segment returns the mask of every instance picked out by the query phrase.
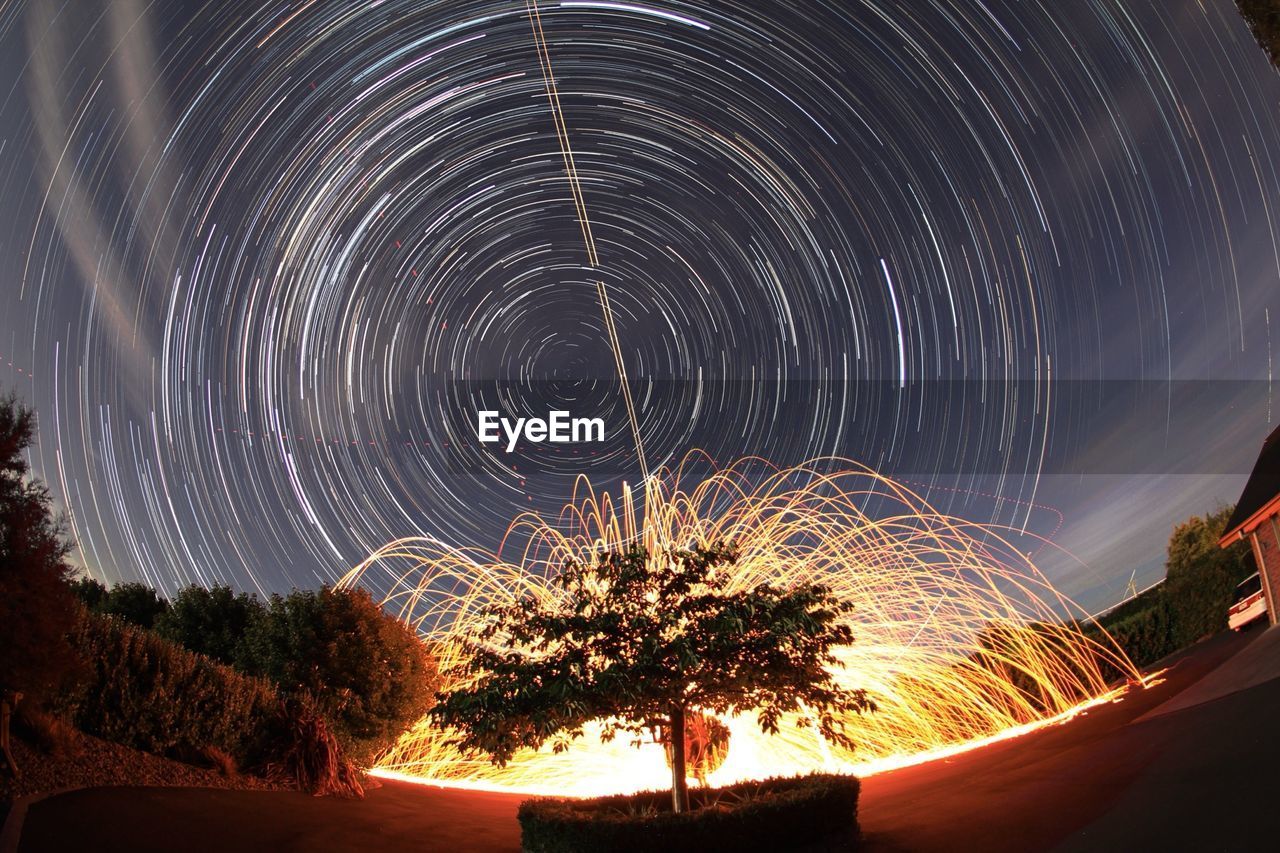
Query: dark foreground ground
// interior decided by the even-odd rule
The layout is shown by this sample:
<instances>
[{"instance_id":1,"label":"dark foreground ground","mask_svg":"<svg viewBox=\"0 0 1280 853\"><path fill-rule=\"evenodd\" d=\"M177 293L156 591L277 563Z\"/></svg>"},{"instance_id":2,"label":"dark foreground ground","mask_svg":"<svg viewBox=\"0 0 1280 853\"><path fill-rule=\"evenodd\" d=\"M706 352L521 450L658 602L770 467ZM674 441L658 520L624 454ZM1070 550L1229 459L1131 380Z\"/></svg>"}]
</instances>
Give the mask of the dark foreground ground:
<instances>
[{"instance_id":1,"label":"dark foreground ground","mask_svg":"<svg viewBox=\"0 0 1280 853\"><path fill-rule=\"evenodd\" d=\"M1237 653L1258 642L1275 675L1280 675L1280 632L1255 629L1240 635L1219 635L1166 662L1165 682L1147 690L1132 691L1122 702L1099 707L1067 723L957 757L865 779L860 809L867 850L1106 851L1196 851L1276 849L1259 841L1272 833L1264 818L1276 808L1275 768L1280 760L1280 678L1256 682L1255 668L1233 666ZM1197 698L1209 700L1167 713L1160 706L1177 696ZM1209 673L1224 675L1210 691L1201 691L1199 681ZM1229 692L1233 681L1245 689Z\"/></svg>"},{"instance_id":2,"label":"dark foreground ground","mask_svg":"<svg viewBox=\"0 0 1280 853\"><path fill-rule=\"evenodd\" d=\"M1169 661L1164 683L1061 725L956 757L865 779L860 810L866 849L873 851L958 850L1274 850L1261 840L1276 807L1274 769L1280 762L1280 631L1255 631L1218 636ZM294 792L226 791L195 789L99 788L60 795L29 805L17 848L23 853L52 850L145 851L380 851L514 851L520 848L515 812L520 796L465 792L389 782L360 801L317 799Z\"/></svg>"}]
</instances>

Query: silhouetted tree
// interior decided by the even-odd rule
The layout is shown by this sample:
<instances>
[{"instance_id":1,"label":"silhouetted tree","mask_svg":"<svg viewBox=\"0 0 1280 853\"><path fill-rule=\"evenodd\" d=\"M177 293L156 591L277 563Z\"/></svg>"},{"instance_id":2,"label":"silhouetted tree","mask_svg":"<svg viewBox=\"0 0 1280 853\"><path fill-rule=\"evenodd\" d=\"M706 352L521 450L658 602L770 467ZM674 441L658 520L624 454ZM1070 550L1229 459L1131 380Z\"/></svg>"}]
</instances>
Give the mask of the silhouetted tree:
<instances>
[{"instance_id":1,"label":"silhouetted tree","mask_svg":"<svg viewBox=\"0 0 1280 853\"><path fill-rule=\"evenodd\" d=\"M73 571L65 559L72 548L52 510L51 500L45 487L31 476L23 453L33 440L34 414L11 395L0 399L0 693L20 692L37 699L58 686L73 669L76 659L68 636L76 621L76 601L68 583Z\"/></svg>"},{"instance_id":2,"label":"silhouetted tree","mask_svg":"<svg viewBox=\"0 0 1280 853\"><path fill-rule=\"evenodd\" d=\"M138 582L132 582L116 585L110 589L105 597L93 610L100 613L116 616L131 624L148 629L155 627L157 620L169 609L169 603L150 587Z\"/></svg>"},{"instance_id":3,"label":"silhouetted tree","mask_svg":"<svg viewBox=\"0 0 1280 853\"><path fill-rule=\"evenodd\" d=\"M288 597L273 595L265 613L251 623L239 651L239 667L246 672L273 680L286 692L308 694L333 727L348 754L358 763L367 764L430 709L439 680L435 660L411 628L381 609L365 590L323 588L319 590L294 591Z\"/></svg>"},{"instance_id":4,"label":"silhouetted tree","mask_svg":"<svg viewBox=\"0 0 1280 853\"><path fill-rule=\"evenodd\" d=\"M1259 44L1268 55L1273 65L1280 69L1280 0L1236 0L1237 8Z\"/></svg>"},{"instance_id":5,"label":"silhouetted tree","mask_svg":"<svg viewBox=\"0 0 1280 853\"><path fill-rule=\"evenodd\" d=\"M592 721L601 721L606 741L625 731L637 745L645 731L657 729L671 750L673 811L688 809L686 720L691 713L754 713L763 731L777 733L782 715L796 711L800 726L816 726L831 742L852 746L842 726L842 713L874 708L864 691L839 687L829 670L840 665L832 650L854 640L844 616L850 607L821 585L806 584L784 589L763 583L750 589L733 589L730 566L737 558L731 547L717 546L652 555L643 547L601 554L593 565L569 563L551 583L561 592L552 603L532 596L489 608L482 626L466 639L470 654L453 676L457 686L441 694L431 717L454 730L457 746L486 753L502 766L521 748L537 748L549 741L560 752Z\"/></svg>"},{"instance_id":6,"label":"silhouetted tree","mask_svg":"<svg viewBox=\"0 0 1280 853\"><path fill-rule=\"evenodd\" d=\"M254 596L244 593L237 594L228 586L216 586L210 589L192 585L181 590L171 603L169 608L156 619L155 630L163 636L193 651L201 653L227 664L235 664L240 645L246 633L265 612L262 602Z\"/></svg>"},{"instance_id":7,"label":"silhouetted tree","mask_svg":"<svg viewBox=\"0 0 1280 853\"><path fill-rule=\"evenodd\" d=\"M90 611L97 612L108 595L108 588L102 583L88 576L82 576L74 579L71 583L72 592Z\"/></svg>"}]
</instances>

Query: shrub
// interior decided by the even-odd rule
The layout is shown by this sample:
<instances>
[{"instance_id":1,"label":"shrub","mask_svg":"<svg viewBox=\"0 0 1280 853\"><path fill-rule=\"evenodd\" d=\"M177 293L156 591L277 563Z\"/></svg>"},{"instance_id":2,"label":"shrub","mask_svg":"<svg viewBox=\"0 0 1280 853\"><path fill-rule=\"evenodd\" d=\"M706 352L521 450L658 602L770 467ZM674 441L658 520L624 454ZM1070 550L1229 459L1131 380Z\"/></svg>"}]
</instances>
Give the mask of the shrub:
<instances>
[{"instance_id":1,"label":"shrub","mask_svg":"<svg viewBox=\"0 0 1280 853\"><path fill-rule=\"evenodd\" d=\"M809 776L740 783L720 789L695 789L690 792L691 811L672 813L670 791L655 791L585 800L541 798L524 801L517 811L522 830L522 848L529 853L586 853L590 851L663 851L667 853L715 853L719 851L766 850L776 851L853 849L858 839L857 809L860 781L850 776L817 774Z\"/></svg>"},{"instance_id":2,"label":"shrub","mask_svg":"<svg viewBox=\"0 0 1280 853\"><path fill-rule=\"evenodd\" d=\"M35 416L12 396L0 398L0 693L19 692L27 695L26 702L37 701L55 691L76 668L76 657L67 637L75 622L76 603L68 583L72 572L65 559L71 548L52 510L50 497L44 486L30 477L23 451L31 444Z\"/></svg>"},{"instance_id":3,"label":"shrub","mask_svg":"<svg viewBox=\"0 0 1280 853\"><path fill-rule=\"evenodd\" d=\"M62 718L41 710L33 703L19 703L14 715L15 728L30 742L49 755L60 758L78 755L80 744L80 735L75 727Z\"/></svg>"},{"instance_id":4,"label":"shrub","mask_svg":"<svg viewBox=\"0 0 1280 853\"><path fill-rule=\"evenodd\" d=\"M360 798L364 794L359 771L344 755L342 749L324 719L307 699L293 697L282 704L284 729L282 742L284 746L279 755L267 767L267 777L291 784L316 796L331 795Z\"/></svg>"},{"instance_id":5,"label":"shrub","mask_svg":"<svg viewBox=\"0 0 1280 853\"><path fill-rule=\"evenodd\" d=\"M1142 666L1148 665L1178 650L1182 646L1175 640L1169 604L1161 597L1147 608L1113 624L1109 630L1113 638L1135 664Z\"/></svg>"},{"instance_id":6,"label":"shrub","mask_svg":"<svg viewBox=\"0 0 1280 853\"><path fill-rule=\"evenodd\" d=\"M131 624L146 628L152 628L169 607L168 602L159 596L155 590L141 583L133 582L116 585L111 588L99 604L91 608L95 612L116 616Z\"/></svg>"},{"instance_id":7,"label":"shrub","mask_svg":"<svg viewBox=\"0 0 1280 853\"><path fill-rule=\"evenodd\" d=\"M223 776L227 778L235 778L238 774L238 768L235 758L225 751L214 746L204 746L198 752L201 761L207 766L218 771Z\"/></svg>"},{"instance_id":8,"label":"shrub","mask_svg":"<svg viewBox=\"0 0 1280 853\"><path fill-rule=\"evenodd\" d=\"M1219 548L1218 541L1234 507L1225 506L1203 516L1192 517L1174 528L1167 550L1167 573L1165 581L1105 613L1096 624L1082 625L1085 632L1097 637L1099 626L1107 631L1133 662L1140 666L1151 664L1209 635L1226 629L1229 609L1238 583L1256 570L1252 554L1243 543L1234 543L1225 549ZM1111 667L1112 676L1120 672Z\"/></svg>"},{"instance_id":9,"label":"shrub","mask_svg":"<svg viewBox=\"0 0 1280 853\"><path fill-rule=\"evenodd\" d=\"M193 585L182 589L173 600L169 608L157 618L155 628L159 634L190 650L206 655L225 664L235 664L240 644L247 631L263 615L264 607L256 597L243 593L236 595L229 586L216 586L211 589Z\"/></svg>"},{"instance_id":10,"label":"shrub","mask_svg":"<svg viewBox=\"0 0 1280 853\"><path fill-rule=\"evenodd\" d=\"M265 760L272 737L278 736L279 698L273 686L264 680L246 677L203 656L178 647L160 637L117 618L85 613L74 633L73 640L87 662L87 678L79 688L63 696L62 706L84 732L156 754L188 754L209 746L223 750L245 766Z\"/></svg>"},{"instance_id":11,"label":"shrub","mask_svg":"<svg viewBox=\"0 0 1280 853\"><path fill-rule=\"evenodd\" d=\"M354 761L366 766L431 708L438 678L434 659L411 628L382 610L365 590L337 590L326 587L316 591L295 591L286 597L273 596L265 613L250 626L241 648L240 665L247 672L270 679L286 692L309 695L332 725L335 736Z\"/></svg>"}]
</instances>

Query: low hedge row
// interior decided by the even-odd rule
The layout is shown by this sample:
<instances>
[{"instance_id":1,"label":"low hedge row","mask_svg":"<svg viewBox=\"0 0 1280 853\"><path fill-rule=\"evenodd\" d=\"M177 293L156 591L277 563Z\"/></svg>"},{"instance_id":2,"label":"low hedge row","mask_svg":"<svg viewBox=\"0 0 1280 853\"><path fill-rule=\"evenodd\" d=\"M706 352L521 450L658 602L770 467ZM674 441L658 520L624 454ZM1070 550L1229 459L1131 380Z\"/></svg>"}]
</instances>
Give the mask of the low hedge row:
<instances>
[{"instance_id":1,"label":"low hedge row","mask_svg":"<svg viewBox=\"0 0 1280 853\"><path fill-rule=\"evenodd\" d=\"M1080 626L1086 635L1105 646L1112 641L1121 648L1129 659L1140 667L1149 665L1177 651L1182 647L1175 636L1175 615L1163 594L1148 599L1146 607L1138 611L1128 612L1118 619L1109 613L1100 620L1100 624L1084 623ZM1108 664L1104 669L1108 678L1118 678L1125 674ZM1100 626L1109 634L1109 641L1101 636Z\"/></svg>"},{"instance_id":2,"label":"low hedge row","mask_svg":"<svg viewBox=\"0 0 1280 853\"><path fill-rule=\"evenodd\" d=\"M530 853L580 853L646 851L669 853L709 853L749 850L794 851L851 850L858 841L857 804L861 784L856 777L815 773L809 776L746 782L717 789L691 789L691 811L677 814L670 811L670 792L656 791L591 799L538 798L522 802L518 812L524 850Z\"/></svg>"},{"instance_id":3,"label":"low hedge row","mask_svg":"<svg viewBox=\"0 0 1280 853\"><path fill-rule=\"evenodd\" d=\"M85 612L72 637L86 669L77 686L59 700L57 710L88 733L152 753L182 756L210 746L227 752L241 767L257 765L267 758L273 736L277 738L282 724L280 699L273 685L264 679L251 678L117 618Z\"/></svg>"},{"instance_id":4,"label":"low hedge row","mask_svg":"<svg viewBox=\"0 0 1280 853\"><path fill-rule=\"evenodd\" d=\"M1140 666L1148 665L1178 650L1182 646L1177 641L1173 616L1167 603L1159 599L1150 607L1115 623L1110 629L1111 635L1131 659Z\"/></svg>"}]
</instances>

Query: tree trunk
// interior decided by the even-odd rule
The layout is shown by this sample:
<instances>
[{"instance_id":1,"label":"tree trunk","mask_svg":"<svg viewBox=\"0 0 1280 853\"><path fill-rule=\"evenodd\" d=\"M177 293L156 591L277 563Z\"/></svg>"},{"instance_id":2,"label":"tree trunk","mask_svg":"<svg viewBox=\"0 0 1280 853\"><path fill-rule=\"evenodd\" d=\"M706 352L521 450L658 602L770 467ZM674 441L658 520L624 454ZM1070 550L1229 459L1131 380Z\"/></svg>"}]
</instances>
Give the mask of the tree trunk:
<instances>
[{"instance_id":1,"label":"tree trunk","mask_svg":"<svg viewBox=\"0 0 1280 853\"><path fill-rule=\"evenodd\" d=\"M0 756L3 760L5 768L10 772L15 779L21 776L20 770L10 750L10 723L12 714L23 695L15 691L11 691L0 696Z\"/></svg>"},{"instance_id":2,"label":"tree trunk","mask_svg":"<svg viewBox=\"0 0 1280 853\"><path fill-rule=\"evenodd\" d=\"M672 707L668 735L670 739L672 751L672 795L673 811L677 813L689 810L689 801L686 764L685 709L678 705Z\"/></svg>"}]
</instances>

